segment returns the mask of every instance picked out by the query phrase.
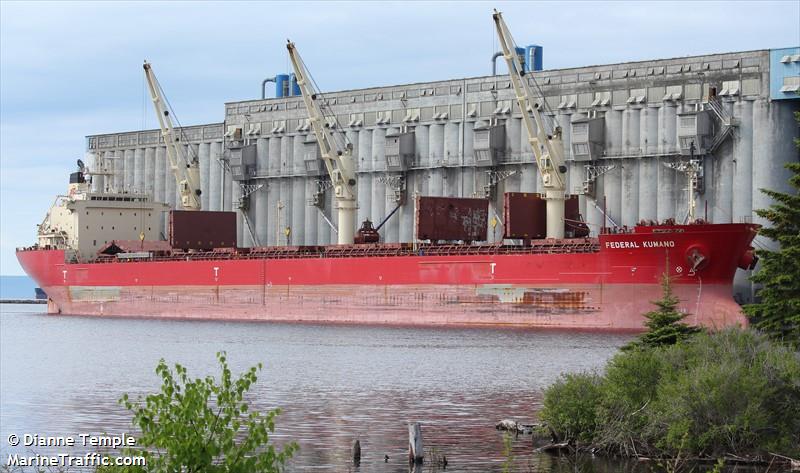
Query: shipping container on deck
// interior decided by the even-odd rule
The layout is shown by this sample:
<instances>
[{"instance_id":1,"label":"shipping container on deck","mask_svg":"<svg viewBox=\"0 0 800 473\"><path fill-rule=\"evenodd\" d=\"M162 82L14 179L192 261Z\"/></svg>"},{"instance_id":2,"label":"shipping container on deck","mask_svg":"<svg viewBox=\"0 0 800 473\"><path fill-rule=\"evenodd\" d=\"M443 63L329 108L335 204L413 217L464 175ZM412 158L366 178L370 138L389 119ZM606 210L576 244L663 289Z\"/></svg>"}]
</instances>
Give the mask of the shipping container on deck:
<instances>
[{"instance_id":1,"label":"shipping container on deck","mask_svg":"<svg viewBox=\"0 0 800 473\"><path fill-rule=\"evenodd\" d=\"M546 237L546 202L540 194L534 193L509 192L504 194L504 239L541 239ZM579 210L578 195L567 196L565 203L565 235L569 237L583 237L588 236L588 228L583 222Z\"/></svg>"},{"instance_id":2,"label":"shipping container on deck","mask_svg":"<svg viewBox=\"0 0 800 473\"><path fill-rule=\"evenodd\" d=\"M488 218L488 200L479 198L458 198L421 196L416 199L416 236L418 240L445 241L483 241L487 240Z\"/></svg>"},{"instance_id":3,"label":"shipping container on deck","mask_svg":"<svg viewBox=\"0 0 800 473\"><path fill-rule=\"evenodd\" d=\"M504 196L504 239L541 239L546 237L546 202L537 193L506 192Z\"/></svg>"},{"instance_id":4,"label":"shipping container on deck","mask_svg":"<svg viewBox=\"0 0 800 473\"><path fill-rule=\"evenodd\" d=\"M236 213L220 211L184 211L174 210L170 212L169 227L170 244L174 249L193 250L208 250L216 248L227 248L236 246Z\"/></svg>"}]
</instances>

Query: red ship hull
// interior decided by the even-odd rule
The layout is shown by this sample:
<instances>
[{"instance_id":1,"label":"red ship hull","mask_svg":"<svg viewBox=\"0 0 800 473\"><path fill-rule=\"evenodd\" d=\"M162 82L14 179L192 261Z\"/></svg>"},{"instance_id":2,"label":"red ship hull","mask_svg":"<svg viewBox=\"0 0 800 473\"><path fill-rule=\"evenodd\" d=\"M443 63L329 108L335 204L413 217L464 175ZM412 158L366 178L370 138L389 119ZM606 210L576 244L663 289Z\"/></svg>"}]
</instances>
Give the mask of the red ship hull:
<instances>
[{"instance_id":1,"label":"red ship hull","mask_svg":"<svg viewBox=\"0 0 800 473\"><path fill-rule=\"evenodd\" d=\"M715 327L747 323L732 295L732 280L737 267L747 267L757 226L746 224L707 225L637 227L633 233L605 234L596 239L537 242L530 248L493 246L427 246L413 252L389 256L380 244L313 256L288 249L259 256L259 252L176 256L149 261L124 262L66 263L62 250L27 249L16 252L23 269L48 293L50 313L102 316L337 323L434 324L447 325L501 325L574 328L641 329L645 319L640 315L652 309L651 301L661 297L660 278L665 271L671 275L688 323Z\"/></svg>"}]
</instances>

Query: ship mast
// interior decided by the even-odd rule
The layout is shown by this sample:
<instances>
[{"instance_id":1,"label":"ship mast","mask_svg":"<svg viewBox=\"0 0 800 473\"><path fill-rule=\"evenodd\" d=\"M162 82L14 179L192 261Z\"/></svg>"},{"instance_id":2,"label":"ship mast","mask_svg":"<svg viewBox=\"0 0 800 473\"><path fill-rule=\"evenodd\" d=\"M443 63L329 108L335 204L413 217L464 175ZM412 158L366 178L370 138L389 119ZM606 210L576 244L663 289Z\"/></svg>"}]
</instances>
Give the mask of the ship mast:
<instances>
[{"instance_id":1,"label":"ship mast","mask_svg":"<svg viewBox=\"0 0 800 473\"><path fill-rule=\"evenodd\" d=\"M529 143L534 154L537 166L545 191L547 221L546 234L547 238L564 238L565 178L566 169L560 127L556 126L553 135L546 135L543 115L528 82L524 76L524 70L515 51L515 44L501 13L495 10L493 16L502 49L528 136Z\"/></svg>"},{"instance_id":2,"label":"ship mast","mask_svg":"<svg viewBox=\"0 0 800 473\"><path fill-rule=\"evenodd\" d=\"M329 123L324 115L319 102L321 95L314 88L310 80L310 76L294 44L288 40L287 47L294 71L315 136L320 149L320 153L334 188L338 211L338 244L354 244L355 216L357 207L355 190L356 178L354 167L354 159L352 155L353 145L348 142L342 150L337 149L336 142L330 128L336 123Z\"/></svg>"},{"instance_id":3,"label":"ship mast","mask_svg":"<svg viewBox=\"0 0 800 473\"><path fill-rule=\"evenodd\" d=\"M695 158L695 146L693 140L690 144L690 158L688 161L673 163L663 163L667 167L673 169L684 174L687 179L687 210L686 223L692 223L695 221L696 207L695 194L698 189L698 181L702 172L702 164L700 160Z\"/></svg>"},{"instance_id":4,"label":"ship mast","mask_svg":"<svg viewBox=\"0 0 800 473\"><path fill-rule=\"evenodd\" d=\"M186 156L180 141L180 136L175 132L170 115L162 99L163 91L157 81L149 63L145 61L143 66L152 101L157 117L166 148L170 166L176 181L181 198L181 207L185 210L200 210L201 206L200 195L201 195L199 171L199 163L196 157L190 161Z\"/></svg>"}]
</instances>

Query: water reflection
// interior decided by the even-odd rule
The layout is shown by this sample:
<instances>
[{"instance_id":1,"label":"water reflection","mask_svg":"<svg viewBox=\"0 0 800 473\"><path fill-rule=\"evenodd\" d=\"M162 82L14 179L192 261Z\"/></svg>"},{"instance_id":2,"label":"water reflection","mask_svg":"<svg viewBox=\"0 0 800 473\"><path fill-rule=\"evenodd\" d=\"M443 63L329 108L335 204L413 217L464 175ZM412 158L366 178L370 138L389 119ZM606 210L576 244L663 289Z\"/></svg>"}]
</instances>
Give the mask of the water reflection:
<instances>
[{"instance_id":1,"label":"water reflection","mask_svg":"<svg viewBox=\"0 0 800 473\"><path fill-rule=\"evenodd\" d=\"M407 422L421 421L426 449L434 448L448 458L447 472L503 472L503 434L493 427L499 419L512 418L525 423L534 423L541 399L541 390L563 372L600 368L631 335L488 329L333 326L125 320L44 316L38 306L0 306L0 439L11 433L37 433L41 435L69 435L131 432L130 415L116 402L124 391L139 397L160 386L154 370L159 358L185 365L194 377L216 373L215 351L225 350L235 372L263 361L265 368L251 395L251 406L261 409L283 408L277 423L276 442L297 441L302 449L291 464L291 471L407 473ZM588 458L570 459L534 454L531 436L519 436L512 441L513 472L589 472L634 471L634 465ZM363 453L359 468L352 464L351 447L359 438ZM423 471L437 471L431 461L422 466ZM0 451L5 455L10 448L3 442Z\"/></svg>"}]
</instances>

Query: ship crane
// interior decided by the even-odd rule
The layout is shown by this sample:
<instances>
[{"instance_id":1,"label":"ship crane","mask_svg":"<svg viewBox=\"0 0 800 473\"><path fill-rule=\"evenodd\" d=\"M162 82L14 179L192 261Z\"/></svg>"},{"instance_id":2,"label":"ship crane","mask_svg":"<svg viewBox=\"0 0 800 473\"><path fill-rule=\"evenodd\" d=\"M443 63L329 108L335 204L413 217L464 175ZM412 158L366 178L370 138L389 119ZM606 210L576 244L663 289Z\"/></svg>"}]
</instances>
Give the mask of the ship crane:
<instances>
[{"instance_id":1,"label":"ship crane","mask_svg":"<svg viewBox=\"0 0 800 473\"><path fill-rule=\"evenodd\" d=\"M293 42L287 41L287 47L299 88L320 150L320 154L331 180L334 189L338 212L338 244L354 244L355 220L357 206L355 190L356 180L352 143L347 143L342 150L338 149L333 133L319 103L321 96L314 88L307 70Z\"/></svg>"},{"instance_id":2,"label":"ship crane","mask_svg":"<svg viewBox=\"0 0 800 473\"><path fill-rule=\"evenodd\" d=\"M503 55L505 59L528 136L529 143L533 151L545 191L547 223L546 234L548 238L564 238L565 180L566 167L560 127L556 126L552 135L546 135L544 118L539 104L534 100L534 95L528 82L524 76L524 70L515 51L515 44L501 13L495 10L493 16Z\"/></svg>"},{"instance_id":3,"label":"ship crane","mask_svg":"<svg viewBox=\"0 0 800 473\"><path fill-rule=\"evenodd\" d=\"M166 148L171 170L175 178L181 199L181 209L186 210L201 210L199 163L197 158L188 159L181 145L180 136L175 132L169 112L163 100L164 94L152 70L151 64L145 61L143 66L152 101L157 117Z\"/></svg>"}]
</instances>

